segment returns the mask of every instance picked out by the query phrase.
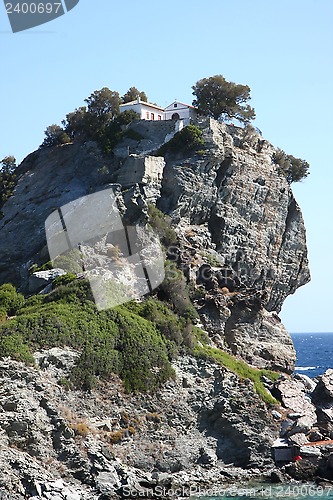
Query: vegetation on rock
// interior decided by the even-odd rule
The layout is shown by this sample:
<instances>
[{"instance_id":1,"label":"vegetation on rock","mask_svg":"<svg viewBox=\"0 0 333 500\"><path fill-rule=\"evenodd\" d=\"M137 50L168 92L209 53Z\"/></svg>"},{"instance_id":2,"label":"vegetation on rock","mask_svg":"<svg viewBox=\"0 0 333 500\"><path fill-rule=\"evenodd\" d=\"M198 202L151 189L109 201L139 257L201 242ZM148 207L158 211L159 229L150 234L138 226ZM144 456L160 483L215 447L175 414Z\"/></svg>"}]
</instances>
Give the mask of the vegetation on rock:
<instances>
[{"instance_id":1,"label":"vegetation on rock","mask_svg":"<svg viewBox=\"0 0 333 500\"><path fill-rule=\"evenodd\" d=\"M146 93L142 91L139 91L135 86L131 86L128 90L122 97L122 103L127 103L135 100L139 97L141 101L148 102L148 99Z\"/></svg>"},{"instance_id":2,"label":"vegetation on rock","mask_svg":"<svg viewBox=\"0 0 333 500\"><path fill-rule=\"evenodd\" d=\"M2 312L0 326L0 357L9 356L29 364L35 363L32 353L36 350L54 347L69 346L80 351L80 356L71 373L69 383L78 388L89 390L93 388L99 380L108 379L114 374L118 374L122 379L127 392L157 391L174 373L170 361L183 352L188 351L200 357L212 359L233 371L242 378L248 378L253 381L255 389L265 402L270 403L274 402L261 383L260 377L264 375L275 378L275 374L267 371L251 368L244 362L218 349L208 346L209 339L203 331L192 325L197 314L189 298L186 282L182 274L173 263L168 263L167 276L158 293L164 298L151 297L140 303L132 302L104 311L98 311L95 306L88 281L84 280L73 280L73 275L61 276L55 289L48 294L33 296L25 300L12 285L5 284L0 287L0 307ZM11 319L6 320L6 316L14 315Z\"/></svg>"},{"instance_id":3,"label":"vegetation on rock","mask_svg":"<svg viewBox=\"0 0 333 500\"><path fill-rule=\"evenodd\" d=\"M294 156L286 154L282 149L277 149L272 159L273 163L277 166L278 170L281 174L285 176L289 184L293 182L298 182L306 178L309 174L309 163L304 160L299 158L295 158Z\"/></svg>"},{"instance_id":4,"label":"vegetation on rock","mask_svg":"<svg viewBox=\"0 0 333 500\"><path fill-rule=\"evenodd\" d=\"M132 110L128 110L120 114L120 106L122 100L118 92L104 87L102 89L94 91L85 101L88 106L83 106L66 115L66 119L62 121L62 127L58 125L52 125L48 127L45 132L45 138L40 148L61 145L78 140L83 141L92 140L98 142L104 152L109 153L114 147L123 138L123 128L133 121L138 119L138 115ZM124 97L130 92L137 91L133 86Z\"/></svg>"},{"instance_id":5,"label":"vegetation on rock","mask_svg":"<svg viewBox=\"0 0 333 500\"><path fill-rule=\"evenodd\" d=\"M175 135L171 140L166 143L158 150L157 155L161 155L183 153L183 154L197 152L203 149L205 144L202 138L202 132L198 126L192 125L188 125Z\"/></svg>"},{"instance_id":6,"label":"vegetation on rock","mask_svg":"<svg viewBox=\"0 0 333 500\"><path fill-rule=\"evenodd\" d=\"M71 381L76 387L90 389L95 385L97 378L106 379L114 373L120 375L127 391L154 391L173 375L170 360L179 353L181 349L192 345L190 321L186 314L182 318L175 312L176 291L172 290L170 303L163 303L156 298L150 298L140 304L133 302L105 311L97 311L91 293L89 283L84 280L74 280L72 275L68 274L55 279L56 288L48 294L34 296L26 300L12 285L3 285L0 289L0 305L4 312L0 329L0 356L10 355L19 361L32 362L32 352L39 349L63 346L69 346L81 351L81 356L71 375ZM10 321L6 321L6 314L10 315L17 314ZM185 285L181 284L182 292Z\"/></svg>"},{"instance_id":7,"label":"vegetation on rock","mask_svg":"<svg viewBox=\"0 0 333 500\"><path fill-rule=\"evenodd\" d=\"M218 363L232 371L242 379L248 379L252 381L254 385L254 389L264 402L268 404L278 404L278 402L264 386L261 379L263 377L269 378L272 382L278 380L279 373L263 369L257 369L249 366L245 361L238 359L224 351L207 345L196 346L194 351L197 356L205 359L209 359Z\"/></svg>"},{"instance_id":8,"label":"vegetation on rock","mask_svg":"<svg viewBox=\"0 0 333 500\"><path fill-rule=\"evenodd\" d=\"M152 204L148 204L148 211L149 223L159 237L162 244L166 250L172 246L177 245L178 240L177 235L175 231L171 226L171 218L169 217Z\"/></svg>"},{"instance_id":9,"label":"vegetation on rock","mask_svg":"<svg viewBox=\"0 0 333 500\"><path fill-rule=\"evenodd\" d=\"M12 194L16 185L17 181L16 167L16 160L14 156L7 156L0 161L0 209Z\"/></svg>"},{"instance_id":10,"label":"vegetation on rock","mask_svg":"<svg viewBox=\"0 0 333 500\"><path fill-rule=\"evenodd\" d=\"M255 110L247 103L250 98L250 87L246 85L242 85L229 82L221 75L216 75L211 77L199 80L192 88L196 98L193 102L193 106L197 107L201 113L223 121L230 119L235 119L246 124L255 118Z\"/></svg>"},{"instance_id":11,"label":"vegetation on rock","mask_svg":"<svg viewBox=\"0 0 333 500\"><path fill-rule=\"evenodd\" d=\"M104 153L111 153L115 147L124 137L139 141L143 137L132 129L128 129L128 125L139 118L138 114L131 110L120 113L120 104L132 101L138 97L147 102L147 95L133 86L121 97L117 91L113 91L106 87L95 91L85 100L87 106L80 107L67 115L61 126L54 124L47 127L45 131L45 138L40 148L63 145L75 141L96 141ZM228 82L221 74L198 80L192 88L196 98L193 103L202 114L224 121L235 119L246 125L240 146L244 147L246 141L251 139L255 129L248 124L255 118L255 110L247 103L250 99L250 86ZM164 156L168 154L172 155L193 153L200 154L204 152L205 146L200 128L192 123L179 132L169 141L158 149L156 154ZM279 148L272 159L289 183L300 181L308 175L309 165L306 161L287 154ZM0 206L10 196L15 185L15 174L7 160L14 157L8 157L2 160L2 166L0 181ZM257 146L259 153L264 141L259 141Z\"/></svg>"},{"instance_id":12,"label":"vegetation on rock","mask_svg":"<svg viewBox=\"0 0 333 500\"><path fill-rule=\"evenodd\" d=\"M70 137L63 128L56 124L55 124L48 126L45 131L45 137L43 142L40 147L41 148L61 145L70 143Z\"/></svg>"}]
</instances>

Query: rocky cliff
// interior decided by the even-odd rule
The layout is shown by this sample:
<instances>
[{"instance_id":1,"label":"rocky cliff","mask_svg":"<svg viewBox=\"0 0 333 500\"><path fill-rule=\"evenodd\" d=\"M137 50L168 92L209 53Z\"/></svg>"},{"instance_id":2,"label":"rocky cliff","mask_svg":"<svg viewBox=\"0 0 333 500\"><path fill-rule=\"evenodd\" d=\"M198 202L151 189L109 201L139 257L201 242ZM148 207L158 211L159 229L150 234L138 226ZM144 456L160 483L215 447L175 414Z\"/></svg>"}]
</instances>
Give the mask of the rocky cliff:
<instances>
[{"instance_id":1,"label":"rocky cliff","mask_svg":"<svg viewBox=\"0 0 333 500\"><path fill-rule=\"evenodd\" d=\"M0 282L12 282L28 292L28 271L32 264L48 260L44 226L45 221L52 211L71 201L111 184L118 198L119 205L125 220L133 224L146 222L147 202L153 202L165 213L169 215L179 237L178 262L189 279L196 283L204 273L203 285L212 299L198 305L206 329L235 354L260 367L274 368L291 372L295 358L292 343L277 315L286 297L309 280L305 230L301 212L285 178L279 174L272 160L274 147L257 134L245 136L243 130L208 119L200 123L206 148L201 155L177 154L164 158L153 156L165 139L156 123L137 124L132 127L143 139L136 141L129 139L126 150L139 151L138 155L122 156L125 145L119 146L120 156L104 156L95 143L74 144L37 151L26 158L19 168L20 178L13 197L6 204L1 222ZM221 293L221 288L227 288L231 294L238 292L235 297Z\"/></svg>"},{"instance_id":2,"label":"rocky cliff","mask_svg":"<svg viewBox=\"0 0 333 500\"><path fill-rule=\"evenodd\" d=\"M294 367L295 353L290 337L277 316L286 297L309 280L305 231L301 212L289 186L272 161L275 148L258 134L206 119L197 121L204 141L203 150L195 153L179 151L161 154L161 146L173 136L173 124L137 123L131 125L132 134L117 147L112 155L104 155L94 142L78 143L40 150L28 156L18 168L19 180L14 194L3 207L4 216L0 222L0 281L14 283L26 294L33 293L35 276L30 276L32 266L48 261L44 224L49 215L64 204L112 185L124 222L143 226L149 222L148 204L154 204L166 215L177 236L177 243L165 251L182 271L192 291L192 301L199 315L197 325L207 333L211 347L220 348L255 367L291 373ZM173 361L175 376L157 396L125 396L119 379L89 395L65 390L58 384L78 353L60 351L34 354L41 371L7 359L1 364L4 392L1 421L3 447L10 451L10 459L2 465L2 484L10 477L6 487L20 498L23 492L43 498L117 498L128 485L153 489L157 486L209 482L218 476L231 479L238 473L225 467L264 467L271 465L270 446L279 433L279 424L257 394L251 381L243 380L231 371L207 360L199 360L189 355Z\"/></svg>"}]
</instances>

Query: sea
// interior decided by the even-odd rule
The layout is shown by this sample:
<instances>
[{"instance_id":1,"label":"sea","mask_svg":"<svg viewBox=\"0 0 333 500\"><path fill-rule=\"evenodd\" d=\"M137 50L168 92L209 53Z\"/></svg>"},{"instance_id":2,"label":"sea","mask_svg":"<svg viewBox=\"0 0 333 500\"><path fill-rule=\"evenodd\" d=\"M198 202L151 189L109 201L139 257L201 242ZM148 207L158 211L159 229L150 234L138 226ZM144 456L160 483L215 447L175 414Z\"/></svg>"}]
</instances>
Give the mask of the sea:
<instances>
[{"instance_id":1,"label":"sea","mask_svg":"<svg viewBox=\"0 0 333 500\"><path fill-rule=\"evenodd\" d=\"M216 489L190 496L191 500L199 499L202 500L243 500L247 499L256 500L274 500L278 499L313 500L333 499L333 486L324 488L310 483L309 484L271 485L270 484L238 486L234 486L227 488L222 488L215 487ZM331 333L292 333L291 336L295 347L297 358L295 372L304 374L312 378L314 378L324 373L328 369L333 367L333 332Z\"/></svg>"},{"instance_id":2,"label":"sea","mask_svg":"<svg viewBox=\"0 0 333 500\"><path fill-rule=\"evenodd\" d=\"M291 335L295 348L297 357L295 371L297 373L302 373L312 378L316 377L324 373L328 369L333 367L333 333L292 333Z\"/></svg>"}]
</instances>

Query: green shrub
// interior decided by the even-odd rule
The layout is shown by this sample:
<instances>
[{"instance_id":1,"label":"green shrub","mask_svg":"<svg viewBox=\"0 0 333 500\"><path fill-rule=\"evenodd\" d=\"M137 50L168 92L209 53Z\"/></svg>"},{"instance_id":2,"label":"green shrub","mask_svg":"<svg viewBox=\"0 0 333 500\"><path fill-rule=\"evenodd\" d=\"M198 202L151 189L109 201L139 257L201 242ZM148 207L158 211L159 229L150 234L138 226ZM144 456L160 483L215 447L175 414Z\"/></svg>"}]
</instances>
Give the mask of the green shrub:
<instances>
[{"instance_id":1,"label":"green shrub","mask_svg":"<svg viewBox=\"0 0 333 500\"><path fill-rule=\"evenodd\" d=\"M175 231L171 226L171 218L166 215L155 206L151 204L148 204L148 211L149 223L158 235L160 239L163 246L167 249L172 246L177 244L178 239L177 235Z\"/></svg>"},{"instance_id":2,"label":"green shrub","mask_svg":"<svg viewBox=\"0 0 333 500\"><path fill-rule=\"evenodd\" d=\"M121 374L126 390L134 392L143 391L154 391L157 389L170 378L175 375L168 359L165 343L152 323L132 313L125 308L120 306L117 310L117 315L116 322L119 327L119 339L117 343L117 349L123 353L123 365Z\"/></svg>"},{"instance_id":3,"label":"green shrub","mask_svg":"<svg viewBox=\"0 0 333 500\"><path fill-rule=\"evenodd\" d=\"M96 386L98 378L107 379L112 373L117 374L121 374L122 362L122 355L116 350L111 348L109 340L113 341L114 339L105 338L103 343L102 338L93 338L87 346L85 346L76 365L73 369L70 378L71 382L77 387L79 387L85 390L90 390Z\"/></svg>"},{"instance_id":4,"label":"green shrub","mask_svg":"<svg viewBox=\"0 0 333 500\"><path fill-rule=\"evenodd\" d=\"M17 361L21 361L29 365L33 365L35 361L28 347L25 343L22 336L16 332L11 335L0 335L0 357L5 357L9 356Z\"/></svg>"},{"instance_id":5,"label":"green shrub","mask_svg":"<svg viewBox=\"0 0 333 500\"><path fill-rule=\"evenodd\" d=\"M86 280L77 280L65 285L61 285L48 294L28 299L18 312L16 317L0 326L0 356L10 356L21 361L32 362L31 352L38 349L44 349L57 346L69 346L82 352L70 376L70 382L73 386L88 390L93 388L98 380L108 379L113 373L119 374L123 381L127 391L155 391L169 378L174 375L170 362L168 341L162 333L167 327L163 322L162 309L160 315L161 331L157 328L153 321L146 319L130 308L120 307L98 312L92 300L89 284ZM176 319L170 311L169 315L176 325ZM10 285L5 292L13 292Z\"/></svg>"},{"instance_id":6,"label":"green shrub","mask_svg":"<svg viewBox=\"0 0 333 500\"><path fill-rule=\"evenodd\" d=\"M193 152L202 151L205 144L202 138L202 131L197 126L193 125L188 125L175 135L172 139L161 147L156 154L160 156L164 156L168 154L184 153L184 154Z\"/></svg>"},{"instance_id":7,"label":"green shrub","mask_svg":"<svg viewBox=\"0 0 333 500\"><path fill-rule=\"evenodd\" d=\"M86 302L86 301L93 302L94 300L89 281L85 279L78 280L72 281L66 285L61 285L57 287L51 292L47 295L44 296L44 302L53 302L60 301L63 303L75 303L79 305Z\"/></svg>"},{"instance_id":8,"label":"green shrub","mask_svg":"<svg viewBox=\"0 0 333 500\"><path fill-rule=\"evenodd\" d=\"M81 263L82 259L82 255L79 250L75 248L61 255L54 259L53 263L53 267L57 268L61 268L69 273L77 274L82 272L82 265Z\"/></svg>"},{"instance_id":9,"label":"green shrub","mask_svg":"<svg viewBox=\"0 0 333 500\"><path fill-rule=\"evenodd\" d=\"M184 331L186 327L186 319L178 316L164 303L156 299L151 297L139 304L134 303L135 305L135 312L144 318L153 323L165 338L175 343L176 346L185 345L184 340ZM131 307L129 304L127 308Z\"/></svg>"},{"instance_id":10,"label":"green shrub","mask_svg":"<svg viewBox=\"0 0 333 500\"><path fill-rule=\"evenodd\" d=\"M52 287L53 289L57 287L62 285L66 285L72 282L77 280L77 278L76 274L70 273L68 273L57 277L52 283Z\"/></svg>"},{"instance_id":11,"label":"green shrub","mask_svg":"<svg viewBox=\"0 0 333 500\"><path fill-rule=\"evenodd\" d=\"M271 405L278 404L278 402L269 392L264 386L261 380L261 376L265 376L273 380L277 380L278 374L269 370L257 369L249 366L246 362L235 357L219 349L207 345L201 346L197 345L193 351L196 356L206 359L209 359L225 367L233 372L242 379L249 379L253 382L254 388L257 393L264 402Z\"/></svg>"},{"instance_id":12,"label":"green shrub","mask_svg":"<svg viewBox=\"0 0 333 500\"><path fill-rule=\"evenodd\" d=\"M24 309L25 313L27 311L29 307L34 307L34 306L42 304L44 302L44 298L46 298L41 294L39 295L35 295L30 297L25 300Z\"/></svg>"},{"instance_id":13,"label":"green shrub","mask_svg":"<svg viewBox=\"0 0 333 500\"><path fill-rule=\"evenodd\" d=\"M210 340L206 332L200 328L196 327L193 327L193 333L196 339L196 340L205 345L210 343Z\"/></svg>"},{"instance_id":14,"label":"green shrub","mask_svg":"<svg viewBox=\"0 0 333 500\"><path fill-rule=\"evenodd\" d=\"M273 156L272 161L277 167L279 172L286 177L288 183L290 184L293 182L298 182L306 178L309 174L309 163L304 160L295 157L291 155L287 155L283 150L277 149Z\"/></svg>"},{"instance_id":15,"label":"green shrub","mask_svg":"<svg viewBox=\"0 0 333 500\"><path fill-rule=\"evenodd\" d=\"M160 287L161 291L165 294L166 298L172 303L176 312L182 317L191 321L195 320L199 316L189 297L189 291L184 274L179 270L174 262L167 261L165 265L165 278Z\"/></svg>"},{"instance_id":16,"label":"green shrub","mask_svg":"<svg viewBox=\"0 0 333 500\"><path fill-rule=\"evenodd\" d=\"M0 307L5 310L8 314L10 316L14 315L24 304L24 296L16 291L15 287L11 284L5 284L0 287Z\"/></svg>"},{"instance_id":17,"label":"green shrub","mask_svg":"<svg viewBox=\"0 0 333 500\"><path fill-rule=\"evenodd\" d=\"M44 271L53 269L53 265L51 261L47 261L47 262L40 266L35 268L33 272Z\"/></svg>"},{"instance_id":18,"label":"green shrub","mask_svg":"<svg viewBox=\"0 0 333 500\"><path fill-rule=\"evenodd\" d=\"M7 318L7 312L5 308L1 307L0 308L0 325L6 322Z\"/></svg>"}]
</instances>

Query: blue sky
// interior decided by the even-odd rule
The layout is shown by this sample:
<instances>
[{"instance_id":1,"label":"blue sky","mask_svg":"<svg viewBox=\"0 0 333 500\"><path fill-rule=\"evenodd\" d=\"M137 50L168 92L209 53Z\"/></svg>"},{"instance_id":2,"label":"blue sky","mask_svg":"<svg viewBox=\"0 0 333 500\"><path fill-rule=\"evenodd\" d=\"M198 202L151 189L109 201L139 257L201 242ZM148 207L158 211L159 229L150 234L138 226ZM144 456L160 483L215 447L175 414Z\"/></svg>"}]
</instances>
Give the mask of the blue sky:
<instances>
[{"instance_id":1,"label":"blue sky","mask_svg":"<svg viewBox=\"0 0 333 500\"><path fill-rule=\"evenodd\" d=\"M333 76L333 0L167 0L121 0L80 0L79 4L67 14L49 23L29 31L12 34L3 3L0 4L1 90L0 158L13 153L20 161L42 142L44 128L53 123L60 123L67 113L84 104L83 100L95 90L106 86L123 94L132 84L146 92L150 100L164 106L176 98L185 102L192 102L191 87L199 78L222 73L226 79L251 86L252 103L257 113L256 125L263 131L264 137L290 154L306 159L311 164L311 176L304 182L293 186L304 215L307 231L312 282L286 301L281 316L289 331L333 331L333 317L331 313L333 269L330 261L333 240L331 228L333 172L331 155L333 102L331 96Z\"/></svg>"}]
</instances>

